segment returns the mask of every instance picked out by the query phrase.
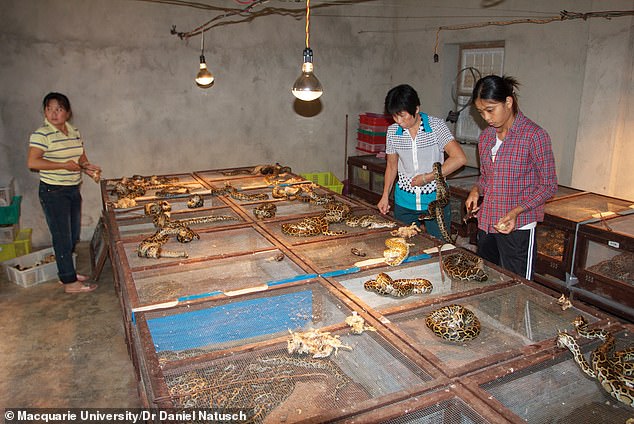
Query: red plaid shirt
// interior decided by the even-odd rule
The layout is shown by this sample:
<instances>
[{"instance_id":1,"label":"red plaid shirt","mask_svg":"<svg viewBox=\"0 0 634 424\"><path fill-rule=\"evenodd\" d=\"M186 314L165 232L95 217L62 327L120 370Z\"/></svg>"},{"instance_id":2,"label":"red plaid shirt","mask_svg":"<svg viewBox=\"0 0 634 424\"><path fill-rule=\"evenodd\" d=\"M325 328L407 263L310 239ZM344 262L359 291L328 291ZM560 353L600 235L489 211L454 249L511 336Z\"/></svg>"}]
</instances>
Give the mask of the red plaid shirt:
<instances>
[{"instance_id":1,"label":"red plaid shirt","mask_svg":"<svg viewBox=\"0 0 634 424\"><path fill-rule=\"evenodd\" d=\"M557 180L555 163L550 138L546 131L518 111L513 124L498 150L494 162L492 160L492 149L496 143L496 128L489 127L482 131L479 140L480 170L481 174L477 184L480 192L484 197L478 216L478 227L489 233L496 232L493 226L502 217L519 204L525 211L518 215L515 228L519 228L532 222L542 222L544 215L544 203L554 195L557 189Z\"/></svg>"}]
</instances>

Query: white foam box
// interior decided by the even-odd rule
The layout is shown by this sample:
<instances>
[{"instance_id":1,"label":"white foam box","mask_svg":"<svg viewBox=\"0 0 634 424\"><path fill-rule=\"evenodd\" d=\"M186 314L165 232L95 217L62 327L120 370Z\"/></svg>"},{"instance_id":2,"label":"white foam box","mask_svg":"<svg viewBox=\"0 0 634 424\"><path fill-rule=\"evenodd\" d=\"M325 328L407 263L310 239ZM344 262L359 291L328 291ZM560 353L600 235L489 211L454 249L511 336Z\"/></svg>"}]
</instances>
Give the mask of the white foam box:
<instances>
[{"instance_id":1,"label":"white foam box","mask_svg":"<svg viewBox=\"0 0 634 424\"><path fill-rule=\"evenodd\" d=\"M53 247L41 250L6 261L1 263L2 267L6 270L9 280L23 287L30 287L48 281L53 280L58 278L58 273L56 261L42 263L54 253ZM23 268L29 268L24 270L17 269L16 264ZM76 254L73 254L73 261L76 265Z\"/></svg>"},{"instance_id":2,"label":"white foam box","mask_svg":"<svg viewBox=\"0 0 634 424\"><path fill-rule=\"evenodd\" d=\"M0 206L11 206L12 199L15 193L15 185L13 177L9 178L0 178Z\"/></svg>"},{"instance_id":3,"label":"white foam box","mask_svg":"<svg viewBox=\"0 0 634 424\"><path fill-rule=\"evenodd\" d=\"M14 225L0 226L0 244L5 244L14 242L18 234L19 230L19 224L12 224Z\"/></svg>"}]
</instances>

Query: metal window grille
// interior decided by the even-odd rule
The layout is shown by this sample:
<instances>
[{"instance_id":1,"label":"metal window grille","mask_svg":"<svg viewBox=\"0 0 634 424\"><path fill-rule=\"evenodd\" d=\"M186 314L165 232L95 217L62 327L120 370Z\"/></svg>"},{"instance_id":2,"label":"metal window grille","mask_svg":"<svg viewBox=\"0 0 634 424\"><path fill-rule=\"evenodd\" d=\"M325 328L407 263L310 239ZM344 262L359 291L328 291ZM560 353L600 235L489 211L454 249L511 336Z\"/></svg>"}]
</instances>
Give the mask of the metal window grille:
<instances>
[{"instance_id":1,"label":"metal window grille","mask_svg":"<svg viewBox=\"0 0 634 424\"><path fill-rule=\"evenodd\" d=\"M463 70L470 67L477 69L482 76L494 74L503 75L504 50L503 46L478 47L465 46L461 48L459 69ZM477 143L481 131L484 125L483 121L475 111L468 108L464 112L459 115L456 125L456 136L459 141L470 143ZM456 110L459 110L470 101L472 91L475 84L474 73L470 72L459 72L456 83Z\"/></svg>"}]
</instances>

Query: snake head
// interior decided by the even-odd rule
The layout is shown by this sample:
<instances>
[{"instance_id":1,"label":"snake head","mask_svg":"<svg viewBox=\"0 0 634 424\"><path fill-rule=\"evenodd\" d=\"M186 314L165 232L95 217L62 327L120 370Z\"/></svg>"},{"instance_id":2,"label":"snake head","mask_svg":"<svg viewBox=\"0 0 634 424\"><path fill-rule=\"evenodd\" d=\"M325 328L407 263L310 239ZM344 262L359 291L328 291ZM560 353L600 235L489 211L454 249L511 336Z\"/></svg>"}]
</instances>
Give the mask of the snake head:
<instances>
[{"instance_id":1,"label":"snake head","mask_svg":"<svg viewBox=\"0 0 634 424\"><path fill-rule=\"evenodd\" d=\"M442 166L440 162L437 162L433 163L433 170L435 178L440 178L442 175Z\"/></svg>"},{"instance_id":2,"label":"snake head","mask_svg":"<svg viewBox=\"0 0 634 424\"><path fill-rule=\"evenodd\" d=\"M561 348L565 348L570 346L574 344L575 343L574 339L571 335L564 331L560 331L558 332L557 341L557 346Z\"/></svg>"},{"instance_id":3,"label":"snake head","mask_svg":"<svg viewBox=\"0 0 634 424\"><path fill-rule=\"evenodd\" d=\"M572 321L572 324L578 329L586 327L588 325L587 321L583 316L579 315Z\"/></svg>"}]
</instances>

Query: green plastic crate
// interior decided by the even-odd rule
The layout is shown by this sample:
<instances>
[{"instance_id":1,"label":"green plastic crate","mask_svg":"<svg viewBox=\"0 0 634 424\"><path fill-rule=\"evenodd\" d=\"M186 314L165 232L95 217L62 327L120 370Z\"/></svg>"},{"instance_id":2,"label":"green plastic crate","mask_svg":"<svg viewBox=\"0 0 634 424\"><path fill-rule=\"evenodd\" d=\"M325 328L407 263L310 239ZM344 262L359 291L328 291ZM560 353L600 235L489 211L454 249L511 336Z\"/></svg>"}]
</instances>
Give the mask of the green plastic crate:
<instances>
[{"instance_id":1,"label":"green plastic crate","mask_svg":"<svg viewBox=\"0 0 634 424\"><path fill-rule=\"evenodd\" d=\"M20 230L15 240L11 243L4 244L0 244L0 262L8 260L25 255L31 253L31 243L32 229L30 228Z\"/></svg>"},{"instance_id":2,"label":"green plastic crate","mask_svg":"<svg viewBox=\"0 0 634 424\"><path fill-rule=\"evenodd\" d=\"M19 223L20 212L20 208L22 196L14 196L12 199L11 205L9 206L0 207L0 225L11 225Z\"/></svg>"},{"instance_id":3,"label":"green plastic crate","mask_svg":"<svg viewBox=\"0 0 634 424\"><path fill-rule=\"evenodd\" d=\"M339 194L341 194L343 190L344 184L337 179L335 175L329 172L321 172L319 173L310 173L300 174L302 177L319 185L327 188Z\"/></svg>"}]
</instances>

